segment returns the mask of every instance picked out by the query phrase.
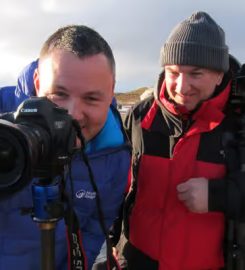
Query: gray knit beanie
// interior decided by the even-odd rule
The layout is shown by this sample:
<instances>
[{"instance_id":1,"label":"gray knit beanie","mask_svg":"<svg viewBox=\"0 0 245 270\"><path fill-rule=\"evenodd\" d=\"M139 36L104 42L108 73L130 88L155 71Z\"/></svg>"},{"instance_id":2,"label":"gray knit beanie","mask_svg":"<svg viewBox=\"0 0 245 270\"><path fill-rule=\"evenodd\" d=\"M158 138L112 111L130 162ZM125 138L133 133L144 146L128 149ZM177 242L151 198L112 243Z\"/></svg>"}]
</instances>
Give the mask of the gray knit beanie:
<instances>
[{"instance_id":1,"label":"gray knit beanie","mask_svg":"<svg viewBox=\"0 0 245 270\"><path fill-rule=\"evenodd\" d=\"M204 68L226 72L229 68L229 57L228 48L225 42L225 34L222 28L205 12L195 12L187 19L177 25L170 34L161 50L161 62L162 66L169 65L187 65L203 67Z\"/></svg>"}]
</instances>

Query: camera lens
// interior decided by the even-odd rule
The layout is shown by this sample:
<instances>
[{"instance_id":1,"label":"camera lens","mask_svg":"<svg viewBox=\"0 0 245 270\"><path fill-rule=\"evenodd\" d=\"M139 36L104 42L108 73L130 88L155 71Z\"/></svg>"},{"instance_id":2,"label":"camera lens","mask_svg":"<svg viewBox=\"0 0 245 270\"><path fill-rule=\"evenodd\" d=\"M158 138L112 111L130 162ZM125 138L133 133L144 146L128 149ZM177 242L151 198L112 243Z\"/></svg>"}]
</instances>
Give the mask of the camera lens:
<instances>
[{"instance_id":1,"label":"camera lens","mask_svg":"<svg viewBox=\"0 0 245 270\"><path fill-rule=\"evenodd\" d=\"M2 139L0 139L0 172L3 173L10 172L13 168L15 164L16 151L15 150L13 146L4 140Z\"/></svg>"},{"instance_id":2,"label":"camera lens","mask_svg":"<svg viewBox=\"0 0 245 270\"><path fill-rule=\"evenodd\" d=\"M0 120L0 131L1 129L0 136L0 199L5 197L13 191L26 184L26 170L29 168L26 168L25 163L27 162L28 152L28 146L23 136L21 136L21 132L13 124L3 120Z\"/></svg>"}]
</instances>

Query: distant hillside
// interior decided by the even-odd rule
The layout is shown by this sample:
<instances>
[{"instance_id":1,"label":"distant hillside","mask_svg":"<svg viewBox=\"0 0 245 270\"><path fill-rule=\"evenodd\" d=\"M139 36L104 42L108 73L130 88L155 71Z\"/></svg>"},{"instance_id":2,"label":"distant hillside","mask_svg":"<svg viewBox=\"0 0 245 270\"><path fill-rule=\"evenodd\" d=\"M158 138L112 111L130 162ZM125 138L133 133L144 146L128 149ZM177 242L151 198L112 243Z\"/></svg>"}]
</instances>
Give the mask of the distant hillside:
<instances>
[{"instance_id":1,"label":"distant hillside","mask_svg":"<svg viewBox=\"0 0 245 270\"><path fill-rule=\"evenodd\" d=\"M140 100L140 96L149 88L147 87L142 87L135 90L123 93L115 93L115 96L118 104L131 104L136 102Z\"/></svg>"}]
</instances>

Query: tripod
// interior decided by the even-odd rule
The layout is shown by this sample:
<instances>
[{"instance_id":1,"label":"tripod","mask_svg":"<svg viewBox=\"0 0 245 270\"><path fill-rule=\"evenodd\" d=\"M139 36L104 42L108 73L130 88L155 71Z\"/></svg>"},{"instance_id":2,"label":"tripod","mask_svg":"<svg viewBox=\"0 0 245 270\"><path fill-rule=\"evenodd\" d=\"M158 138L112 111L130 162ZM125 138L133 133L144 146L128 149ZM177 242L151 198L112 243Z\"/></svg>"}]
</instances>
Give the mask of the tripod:
<instances>
[{"instance_id":1,"label":"tripod","mask_svg":"<svg viewBox=\"0 0 245 270\"><path fill-rule=\"evenodd\" d=\"M62 201L61 203L60 181L48 181L45 179L40 179L32 186L33 204L33 212L32 217L34 221L38 223L40 229L41 235L41 270L55 270L55 230L56 224L63 216L64 211Z\"/></svg>"}]
</instances>

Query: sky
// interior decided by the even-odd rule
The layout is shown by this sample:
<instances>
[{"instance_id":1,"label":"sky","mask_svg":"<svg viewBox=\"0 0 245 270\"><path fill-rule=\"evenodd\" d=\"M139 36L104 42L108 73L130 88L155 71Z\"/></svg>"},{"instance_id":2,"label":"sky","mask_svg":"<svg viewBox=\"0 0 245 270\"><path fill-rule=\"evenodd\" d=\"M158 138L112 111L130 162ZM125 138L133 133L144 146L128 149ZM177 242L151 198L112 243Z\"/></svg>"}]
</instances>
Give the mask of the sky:
<instances>
[{"instance_id":1,"label":"sky","mask_svg":"<svg viewBox=\"0 0 245 270\"><path fill-rule=\"evenodd\" d=\"M60 27L70 24L84 24L97 30L107 41L113 50L116 62L116 92L125 92L142 87L151 87L155 85L160 68L159 58L160 54L160 49L173 27L196 11L204 11L209 13L224 30L226 34L226 42L230 51L241 63L245 62L245 0L239 0L114 0L1 0L0 19L0 87L7 85L15 85L19 72L29 63L38 57L40 49L44 41L55 31Z\"/></svg>"}]
</instances>

